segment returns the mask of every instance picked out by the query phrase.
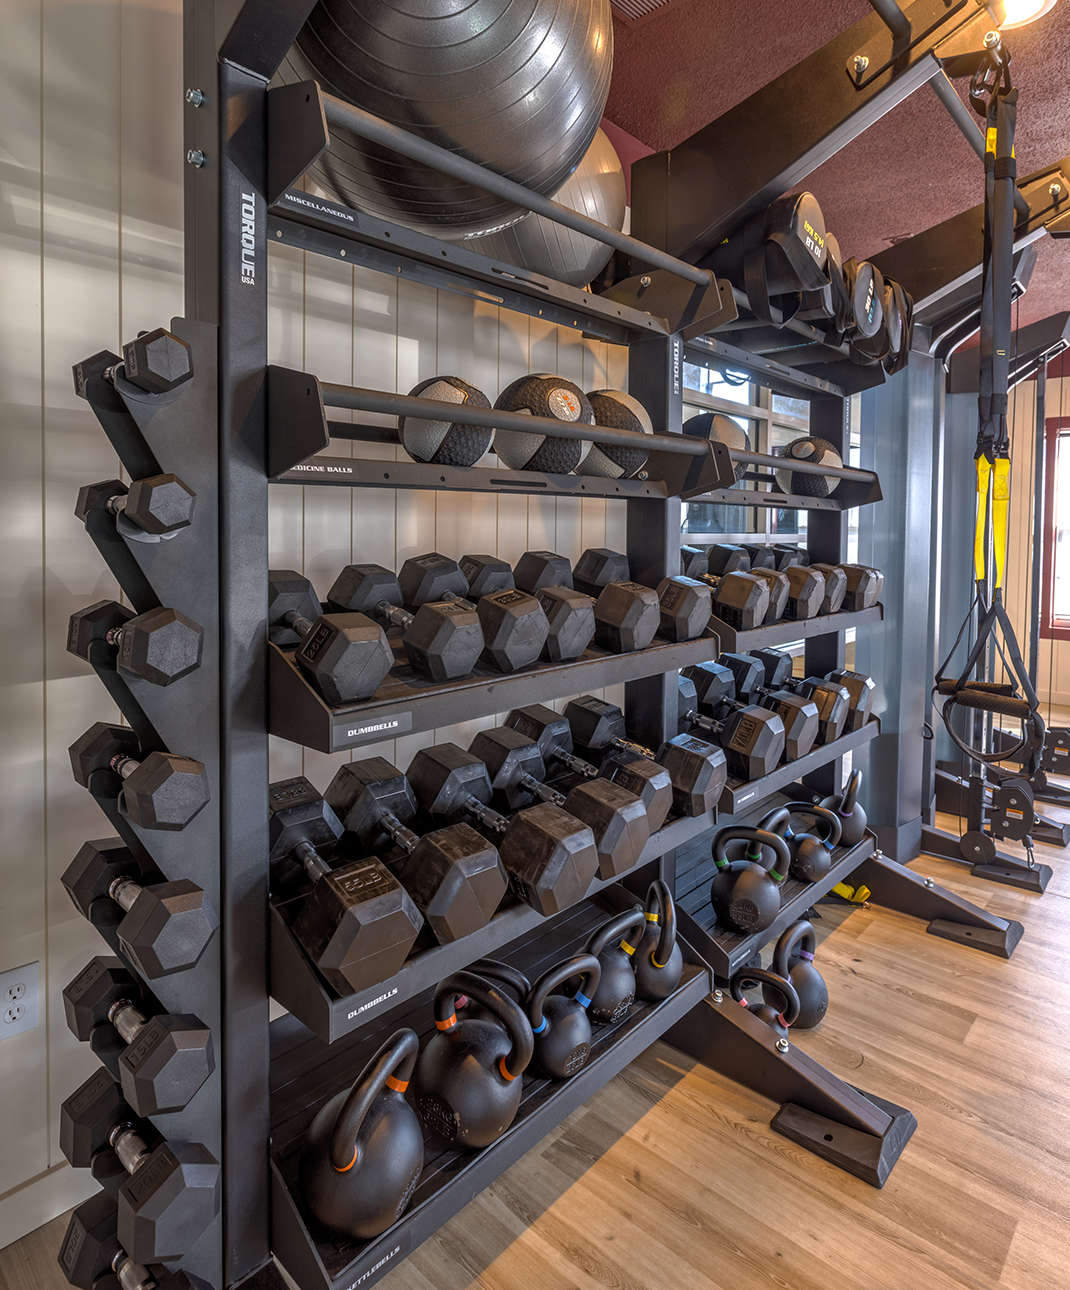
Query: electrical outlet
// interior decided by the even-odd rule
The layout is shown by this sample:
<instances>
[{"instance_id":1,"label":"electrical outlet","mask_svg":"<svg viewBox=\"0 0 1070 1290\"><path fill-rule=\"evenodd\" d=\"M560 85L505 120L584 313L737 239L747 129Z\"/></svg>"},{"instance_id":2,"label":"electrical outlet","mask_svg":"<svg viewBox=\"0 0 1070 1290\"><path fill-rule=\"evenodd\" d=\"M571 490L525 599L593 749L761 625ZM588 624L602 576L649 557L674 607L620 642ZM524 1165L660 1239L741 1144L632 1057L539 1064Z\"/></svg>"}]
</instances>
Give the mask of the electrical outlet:
<instances>
[{"instance_id":1,"label":"electrical outlet","mask_svg":"<svg viewBox=\"0 0 1070 1290\"><path fill-rule=\"evenodd\" d=\"M35 962L15 969L0 973L0 1041L36 1027L38 1022L39 963Z\"/></svg>"}]
</instances>

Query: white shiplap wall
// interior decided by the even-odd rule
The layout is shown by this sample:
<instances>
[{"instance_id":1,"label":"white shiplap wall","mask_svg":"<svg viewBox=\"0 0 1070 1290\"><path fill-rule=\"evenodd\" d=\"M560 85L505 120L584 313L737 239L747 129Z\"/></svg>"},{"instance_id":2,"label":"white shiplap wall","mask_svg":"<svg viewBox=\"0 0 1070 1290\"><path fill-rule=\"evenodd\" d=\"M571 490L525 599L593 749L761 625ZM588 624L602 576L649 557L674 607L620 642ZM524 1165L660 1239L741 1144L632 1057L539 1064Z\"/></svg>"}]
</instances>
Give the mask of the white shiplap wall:
<instances>
[{"instance_id":1,"label":"white shiplap wall","mask_svg":"<svg viewBox=\"0 0 1070 1290\"><path fill-rule=\"evenodd\" d=\"M34 1031L0 1042L0 1247L96 1190L87 1172L67 1169L57 1144L58 1104L95 1068L95 1058L67 1032L59 992L103 942L70 906L58 878L83 841L110 832L100 813L71 777L66 749L90 723L118 716L90 669L64 650L66 621L73 609L120 594L72 510L79 485L119 474L119 466L92 414L72 393L71 363L166 321L182 309L181 248L182 182L181 5L175 0L72 0L62 5L13 0L6 7L0 51L0 461L0 601L6 626L0 735L4 791L0 808L0 970L38 961L43 983L41 1022ZM512 379L529 371L555 370L589 388L625 383L624 351L479 303L274 246L270 261L270 352L273 360L307 368L325 379L403 391L437 371L457 371L494 396ZM306 572L323 595L341 564L356 558L394 565L420 551L488 550L513 560L528 547L551 547L575 558L585 546L624 544L622 503L281 486L273 490L270 521L272 563ZM322 788L342 756L326 757L274 740L272 776L306 773ZM404 739L372 748L403 765L426 740L470 739L474 726ZM396 456L400 450L341 444L334 451Z\"/></svg>"}]
</instances>

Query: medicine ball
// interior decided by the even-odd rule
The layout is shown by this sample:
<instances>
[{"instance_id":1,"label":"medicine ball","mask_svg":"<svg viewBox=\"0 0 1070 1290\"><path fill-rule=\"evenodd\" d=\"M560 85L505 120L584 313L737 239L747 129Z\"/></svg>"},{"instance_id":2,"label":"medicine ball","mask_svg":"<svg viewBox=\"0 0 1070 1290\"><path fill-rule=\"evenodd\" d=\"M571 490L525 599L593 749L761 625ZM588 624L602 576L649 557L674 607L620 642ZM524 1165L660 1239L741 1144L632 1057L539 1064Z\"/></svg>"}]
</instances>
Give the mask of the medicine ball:
<instances>
[{"instance_id":1,"label":"medicine ball","mask_svg":"<svg viewBox=\"0 0 1070 1290\"><path fill-rule=\"evenodd\" d=\"M683 433L690 436L719 440L731 449L751 451L750 438L734 419L718 413L703 413L690 418L682 426ZM748 469L747 463L734 463L735 480L739 481Z\"/></svg>"},{"instance_id":2,"label":"medicine ball","mask_svg":"<svg viewBox=\"0 0 1070 1290\"><path fill-rule=\"evenodd\" d=\"M838 478L795 472L790 469L776 469L775 474L779 488L785 493L803 496L825 497L833 493L840 482ZM843 465L841 457L828 441L814 437L803 437L793 441L781 449L778 455L783 458L839 468Z\"/></svg>"},{"instance_id":3,"label":"medicine ball","mask_svg":"<svg viewBox=\"0 0 1070 1290\"><path fill-rule=\"evenodd\" d=\"M521 377L503 390L494 405L496 409L550 418L566 422L594 424L594 417L590 402L578 386L557 375L541 373ZM495 431L494 450L509 469L558 473L572 472L592 447L588 441L552 437L541 432L529 433L499 429Z\"/></svg>"},{"instance_id":4,"label":"medicine ball","mask_svg":"<svg viewBox=\"0 0 1070 1290\"><path fill-rule=\"evenodd\" d=\"M471 466L489 450L493 434L493 429L468 424L400 417L398 423L399 436L404 449L415 461L454 466ZM491 407L488 397L480 390L457 376L436 376L420 383L408 393L413 396L487 409Z\"/></svg>"},{"instance_id":5,"label":"medicine ball","mask_svg":"<svg viewBox=\"0 0 1070 1290\"><path fill-rule=\"evenodd\" d=\"M283 82L316 79L324 90L430 142L454 152L545 195L555 192L574 171L591 144L605 107L612 69L613 32L608 0L362 0L318 0L278 74ZM310 168L309 175L333 197L374 216L451 239L493 232L523 217L524 209L334 127L329 150Z\"/></svg>"},{"instance_id":6,"label":"medicine ball","mask_svg":"<svg viewBox=\"0 0 1070 1290\"><path fill-rule=\"evenodd\" d=\"M485 255L577 287L584 287L604 268L612 253L612 248L540 216L532 214L507 229L483 238L466 240L466 246ZM599 130L576 171L552 197L558 203L618 230L623 229L626 207L626 190L621 162L607 136Z\"/></svg>"},{"instance_id":7,"label":"medicine ball","mask_svg":"<svg viewBox=\"0 0 1070 1290\"><path fill-rule=\"evenodd\" d=\"M653 427L649 414L639 401L625 392L614 390L600 390L587 394L596 425L652 435ZM644 448L592 443L589 450L575 469L577 474L594 475L616 479L634 477L646 464L650 451Z\"/></svg>"}]
</instances>

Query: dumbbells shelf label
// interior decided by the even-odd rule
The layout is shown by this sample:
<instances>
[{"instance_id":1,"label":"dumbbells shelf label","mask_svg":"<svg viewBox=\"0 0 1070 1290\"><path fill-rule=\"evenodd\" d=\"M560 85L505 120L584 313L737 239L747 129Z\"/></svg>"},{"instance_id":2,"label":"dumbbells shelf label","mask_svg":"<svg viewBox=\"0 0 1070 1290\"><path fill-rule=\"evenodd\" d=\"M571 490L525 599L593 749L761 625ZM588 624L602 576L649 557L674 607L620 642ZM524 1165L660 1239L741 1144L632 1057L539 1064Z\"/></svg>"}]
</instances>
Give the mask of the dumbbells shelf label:
<instances>
[{"instance_id":1,"label":"dumbbells shelf label","mask_svg":"<svg viewBox=\"0 0 1070 1290\"><path fill-rule=\"evenodd\" d=\"M710 657L714 642L700 639L680 643L656 642L646 649L622 655L590 648L575 662L551 664L539 663L507 676L478 664L473 675L457 682L435 683L416 676L406 665L400 641L391 640L396 664L371 700L332 709L303 675L290 649L269 644L270 732L298 744L330 754L388 738L391 733L417 733L522 707L690 666Z\"/></svg>"}]
</instances>

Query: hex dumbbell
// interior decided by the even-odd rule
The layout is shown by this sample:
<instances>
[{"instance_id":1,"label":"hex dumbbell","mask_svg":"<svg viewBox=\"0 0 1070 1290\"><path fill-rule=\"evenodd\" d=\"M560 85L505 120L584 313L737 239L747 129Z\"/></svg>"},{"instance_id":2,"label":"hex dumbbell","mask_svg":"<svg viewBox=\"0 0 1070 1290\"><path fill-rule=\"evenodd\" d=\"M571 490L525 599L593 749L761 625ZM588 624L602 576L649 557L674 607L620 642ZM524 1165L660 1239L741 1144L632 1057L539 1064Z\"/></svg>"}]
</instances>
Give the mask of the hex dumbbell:
<instances>
[{"instance_id":1,"label":"hex dumbbell","mask_svg":"<svg viewBox=\"0 0 1070 1290\"><path fill-rule=\"evenodd\" d=\"M825 578L821 571L796 562L785 567L782 574L788 578L789 590L783 615L786 620L803 621L815 617L819 614L826 595Z\"/></svg>"},{"instance_id":2,"label":"hex dumbbell","mask_svg":"<svg viewBox=\"0 0 1070 1290\"><path fill-rule=\"evenodd\" d=\"M188 879L142 884L139 866L128 848L117 838L85 842L60 879L76 908L94 925L114 926L123 951L143 975L152 980L189 969L198 962L218 926L218 919L202 889Z\"/></svg>"},{"instance_id":3,"label":"hex dumbbell","mask_svg":"<svg viewBox=\"0 0 1070 1290\"><path fill-rule=\"evenodd\" d=\"M402 607L402 591L393 572L378 564L346 565L328 592L328 606L335 612L367 615L383 623L403 628L402 644L408 661L414 671L432 681L441 682L460 679L471 674L484 647L484 637L476 610L464 601L439 599L422 603L413 614Z\"/></svg>"},{"instance_id":4,"label":"hex dumbbell","mask_svg":"<svg viewBox=\"0 0 1070 1290\"><path fill-rule=\"evenodd\" d=\"M486 765L493 793L492 803L504 810L517 811L537 800L555 804L590 828L598 850L600 878L611 879L629 870L637 863L650 833L649 822L643 805L634 794L607 779L585 780L565 794L555 791L544 782L546 767L537 744L517 730L505 726L478 733L468 750Z\"/></svg>"},{"instance_id":5,"label":"hex dumbbell","mask_svg":"<svg viewBox=\"0 0 1070 1290\"><path fill-rule=\"evenodd\" d=\"M732 570L720 575L708 574L698 579L708 584L712 591L712 614L714 619L719 619L737 631L752 630L765 622L770 608L770 591L765 581L756 575L743 570Z\"/></svg>"},{"instance_id":6,"label":"hex dumbbell","mask_svg":"<svg viewBox=\"0 0 1070 1290\"><path fill-rule=\"evenodd\" d=\"M292 570L271 570L269 576L268 619L270 639L279 646L298 645L294 659L330 705L335 706L361 701L374 695L393 665L393 656L383 628L360 610L323 614L310 581Z\"/></svg>"},{"instance_id":7,"label":"hex dumbbell","mask_svg":"<svg viewBox=\"0 0 1070 1290\"><path fill-rule=\"evenodd\" d=\"M109 384L120 387L126 382L146 393L157 395L168 393L191 380L194 373L192 350L189 344L165 329L158 328L151 331L142 331L134 341L124 344L122 359L108 351L102 351L73 366L75 392L79 397L86 398L88 380L97 375Z\"/></svg>"},{"instance_id":8,"label":"hex dumbbell","mask_svg":"<svg viewBox=\"0 0 1070 1290\"><path fill-rule=\"evenodd\" d=\"M674 642L683 642L701 637L706 629L712 613L712 588L701 580L681 575L662 579L657 589L660 614L660 635Z\"/></svg>"},{"instance_id":9,"label":"hex dumbbell","mask_svg":"<svg viewBox=\"0 0 1070 1290\"><path fill-rule=\"evenodd\" d=\"M756 659L764 672L765 688L769 690L788 690L812 699L818 707L819 724L816 742L820 745L828 744L841 736L845 728L851 704L849 691L841 684L815 675L799 679L792 676L792 656L774 649L759 649L748 652L748 656Z\"/></svg>"},{"instance_id":10,"label":"hex dumbbell","mask_svg":"<svg viewBox=\"0 0 1070 1290\"><path fill-rule=\"evenodd\" d=\"M726 757L728 773L738 779L748 781L761 778L771 773L779 763L785 747L785 730L782 720L776 713L755 705L742 705L722 718L700 711L692 710L684 715L688 726L695 726L717 738ZM702 679L697 668L690 668L685 674L697 685L700 707L704 707ZM723 694L718 696L719 710L724 711Z\"/></svg>"},{"instance_id":11,"label":"hex dumbbell","mask_svg":"<svg viewBox=\"0 0 1070 1290\"><path fill-rule=\"evenodd\" d=\"M837 564L817 563L809 566L812 570L821 574L825 580L825 592L820 611L823 616L841 611L847 592L847 576L845 570Z\"/></svg>"},{"instance_id":12,"label":"hex dumbbell","mask_svg":"<svg viewBox=\"0 0 1070 1290\"><path fill-rule=\"evenodd\" d=\"M581 592L565 586L540 587L534 594L547 620L547 637L540 656L544 661L555 662L570 661L580 657L593 639L595 627L592 599ZM514 575L507 561L485 554L462 555L459 566L468 584L468 597L476 601L484 596L516 589Z\"/></svg>"},{"instance_id":13,"label":"hex dumbbell","mask_svg":"<svg viewBox=\"0 0 1070 1290\"><path fill-rule=\"evenodd\" d=\"M343 826L343 845L351 838L363 854L377 854L406 889L440 943L448 943L483 928L495 912L508 887L508 878L496 848L467 823L459 823L419 836L408 827L416 819L417 803L404 773L383 758L375 757L345 764L339 768L323 796ZM400 848L401 856L391 855L391 847Z\"/></svg>"},{"instance_id":14,"label":"hex dumbbell","mask_svg":"<svg viewBox=\"0 0 1070 1290\"><path fill-rule=\"evenodd\" d=\"M269 785L269 862L282 890L291 885L294 875L302 871L313 884L292 924L294 934L325 979L342 997L389 979L400 970L422 926L423 918L406 890L378 859L368 857L334 867L320 854L320 848L333 848L344 831L336 814L306 777L301 776Z\"/></svg>"},{"instance_id":15,"label":"hex dumbbell","mask_svg":"<svg viewBox=\"0 0 1070 1290\"><path fill-rule=\"evenodd\" d=\"M663 745L669 756L669 763L664 765L653 751L627 738L623 711L618 707L588 695L568 702L563 715L570 725L574 741L586 752L596 756L612 750L615 759L625 758L625 769L637 770L642 761L662 767L669 782L669 802L681 814L702 815L715 807L726 782L728 771L724 752L712 744L696 739L679 742L668 741Z\"/></svg>"},{"instance_id":16,"label":"hex dumbbell","mask_svg":"<svg viewBox=\"0 0 1070 1290\"><path fill-rule=\"evenodd\" d=\"M71 1166L91 1169L93 1176L117 1201L117 1238L130 1257L139 1262L176 1260L182 1258L220 1210L221 1169L217 1160L203 1144L160 1140L150 1125L140 1123L109 1071L101 1067L61 1104L60 1147Z\"/></svg>"},{"instance_id":17,"label":"hex dumbbell","mask_svg":"<svg viewBox=\"0 0 1070 1290\"><path fill-rule=\"evenodd\" d=\"M201 661L204 629L181 612L170 608L158 607L137 615L132 610L114 601L103 600L73 614L68 623L67 650L88 662L95 642L111 647L116 667L123 672L156 685L166 686L196 670Z\"/></svg>"},{"instance_id":18,"label":"hex dumbbell","mask_svg":"<svg viewBox=\"0 0 1070 1290\"><path fill-rule=\"evenodd\" d=\"M177 754L153 751L139 761L140 744L129 728L97 722L68 749L76 782L100 796L110 796L114 785L121 811L140 828L176 831L184 829L210 800L207 775L203 763ZM118 780L101 779L100 772L111 772Z\"/></svg>"},{"instance_id":19,"label":"hex dumbbell","mask_svg":"<svg viewBox=\"0 0 1070 1290\"><path fill-rule=\"evenodd\" d=\"M756 704L779 715L785 730L784 761L795 761L811 751L820 732L820 712L814 700L806 695L781 686L775 688L763 686L764 675L758 662L747 654L723 653L716 662L697 665L689 671L699 689L699 710L714 716L723 715L723 708L733 707L739 710Z\"/></svg>"},{"instance_id":20,"label":"hex dumbbell","mask_svg":"<svg viewBox=\"0 0 1070 1290\"><path fill-rule=\"evenodd\" d=\"M88 1044L112 1074L120 1080L125 1098L141 1117L183 1111L215 1068L211 1031L197 1017L187 1014L162 1014L147 1016L140 1009L141 991L132 975L116 957L95 956L63 991L65 1019L75 1037Z\"/></svg>"},{"instance_id":21,"label":"hex dumbbell","mask_svg":"<svg viewBox=\"0 0 1070 1290\"><path fill-rule=\"evenodd\" d=\"M207 1282L182 1270L171 1272L161 1266L147 1267L136 1262L118 1240L118 1207L115 1199L106 1191L100 1191L72 1211L57 1260L66 1280L80 1290L110 1290L113 1283L121 1290L213 1290Z\"/></svg>"},{"instance_id":22,"label":"hex dumbbell","mask_svg":"<svg viewBox=\"0 0 1070 1290\"><path fill-rule=\"evenodd\" d=\"M472 818L499 835L498 849L516 895L545 915L553 915L583 899L597 875L600 861L592 831L554 804L540 803L507 819L488 807L493 793L486 767L478 758L449 742L419 751L408 768L407 777L421 808L434 820L449 824Z\"/></svg>"},{"instance_id":23,"label":"hex dumbbell","mask_svg":"<svg viewBox=\"0 0 1070 1290\"><path fill-rule=\"evenodd\" d=\"M152 542L171 539L191 524L195 508L196 493L176 475L168 473L134 481L128 485L116 479L102 481L80 487L75 508L76 517L86 524L94 512L113 516L117 532L130 540Z\"/></svg>"}]
</instances>

